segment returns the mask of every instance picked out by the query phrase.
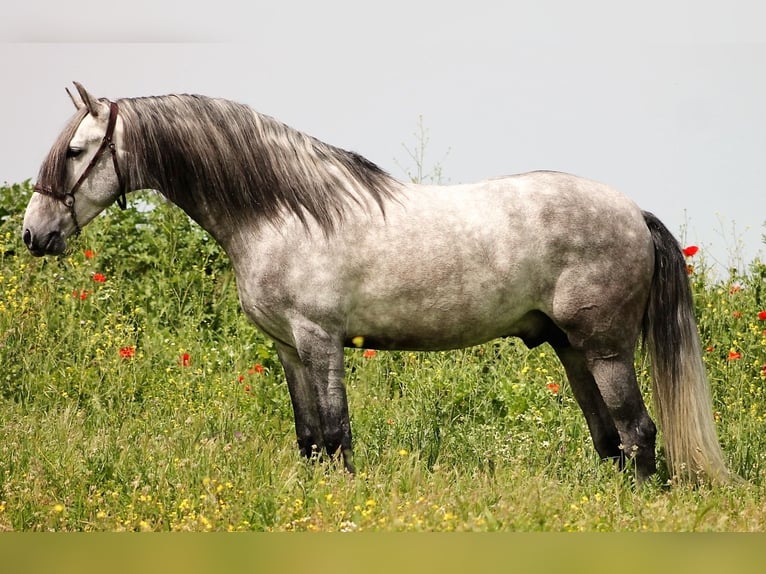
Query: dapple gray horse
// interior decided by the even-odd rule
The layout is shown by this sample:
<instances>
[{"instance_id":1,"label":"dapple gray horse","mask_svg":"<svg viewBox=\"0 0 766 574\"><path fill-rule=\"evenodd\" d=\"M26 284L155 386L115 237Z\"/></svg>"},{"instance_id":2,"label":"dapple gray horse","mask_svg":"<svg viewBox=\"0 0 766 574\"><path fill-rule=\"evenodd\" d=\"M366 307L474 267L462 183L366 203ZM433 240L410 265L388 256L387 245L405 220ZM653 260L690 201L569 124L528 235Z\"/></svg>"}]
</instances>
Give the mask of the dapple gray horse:
<instances>
[{"instance_id":1,"label":"dapple gray horse","mask_svg":"<svg viewBox=\"0 0 766 574\"><path fill-rule=\"evenodd\" d=\"M219 242L233 263L243 312L275 342L285 372L294 411L298 446L305 456L341 455L347 469L353 471L351 430L344 382L344 346L425 351L460 348L507 336L518 336L530 347L549 342L564 365L572 391L586 418L596 450L602 458L633 463L640 480L655 473L655 427L642 400L634 368L634 353L642 330L652 361L653 392L671 474L682 478L726 481L730 476L717 440L684 259L676 241L657 218L605 185L563 173L537 172L486 180L469 185L431 186L399 182L359 155L329 146L243 105L219 99L186 95L109 100L97 99L76 83L76 113L45 158L24 220L23 240L33 255L62 254L69 238L116 200L124 206L126 191L154 188L187 213Z\"/></svg>"}]
</instances>

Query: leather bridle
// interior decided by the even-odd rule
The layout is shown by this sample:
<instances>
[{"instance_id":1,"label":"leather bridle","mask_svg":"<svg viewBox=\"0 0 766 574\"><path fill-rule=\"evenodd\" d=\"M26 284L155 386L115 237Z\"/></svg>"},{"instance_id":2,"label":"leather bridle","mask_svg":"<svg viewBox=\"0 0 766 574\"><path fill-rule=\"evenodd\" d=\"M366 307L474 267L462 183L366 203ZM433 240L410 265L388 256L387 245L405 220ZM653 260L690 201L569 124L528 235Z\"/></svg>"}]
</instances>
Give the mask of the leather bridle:
<instances>
[{"instance_id":1,"label":"leather bridle","mask_svg":"<svg viewBox=\"0 0 766 574\"><path fill-rule=\"evenodd\" d=\"M118 106L116 102L110 102L110 114L108 120L106 132L100 146L70 191L64 194L55 191L49 186L36 185L34 191L51 197L62 202L69 210L75 226L75 234L79 234L81 230L74 207L75 201L75 194L90 174L92 170L97 164L107 149L111 153L113 165L118 181L120 193L117 199L118 204L123 211L127 206L126 195L126 186L119 167L116 149L113 138L118 112Z\"/></svg>"}]
</instances>

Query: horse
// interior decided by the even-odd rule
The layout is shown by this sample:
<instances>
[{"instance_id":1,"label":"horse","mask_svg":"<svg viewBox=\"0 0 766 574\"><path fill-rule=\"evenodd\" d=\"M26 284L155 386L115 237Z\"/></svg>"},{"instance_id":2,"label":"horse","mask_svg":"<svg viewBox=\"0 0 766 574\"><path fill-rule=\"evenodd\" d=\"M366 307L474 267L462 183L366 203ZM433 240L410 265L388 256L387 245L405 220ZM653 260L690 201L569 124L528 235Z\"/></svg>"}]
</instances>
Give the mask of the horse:
<instances>
[{"instance_id":1,"label":"horse","mask_svg":"<svg viewBox=\"0 0 766 574\"><path fill-rule=\"evenodd\" d=\"M539 171L445 186L401 182L359 154L331 146L237 102L196 95L170 95L109 100L96 98L77 82L75 94L66 89L77 110L45 157L23 221L22 239L33 256L65 254L68 239L116 200L123 208L128 191L154 189L184 211L221 245L233 265L241 308L259 329L273 339L286 378L294 414L298 450L306 457L339 460L353 474L352 437L344 378L344 347L424 351L458 349L503 337L518 336L530 349L547 342L561 361L599 457L632 469L639 483L656 473L656 429L642 398L633 362L640 342L651 360L652 395L662 431L669 474L683 481L727 482L732 478L717 438L685 260L678 242L658 218L606 184L559 172Z\"/></svg>"}]
</instances>

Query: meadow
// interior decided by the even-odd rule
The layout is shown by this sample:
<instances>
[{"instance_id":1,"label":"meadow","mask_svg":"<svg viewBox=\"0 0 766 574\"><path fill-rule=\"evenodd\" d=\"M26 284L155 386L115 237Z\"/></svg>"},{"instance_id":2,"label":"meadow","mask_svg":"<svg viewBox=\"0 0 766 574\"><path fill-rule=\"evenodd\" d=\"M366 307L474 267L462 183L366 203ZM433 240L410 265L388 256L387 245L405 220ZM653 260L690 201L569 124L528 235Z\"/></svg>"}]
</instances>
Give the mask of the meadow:
<instances>
[{"instance_id":1,"label":"meadow","mask_svg":"<svg viewBox=\"0 0 766 574\"><path fill-rule=\"evenodd\" d=\"M744 481L725 486L678 484L661 463L657 479L635 486L632 475L599 460L558 360L546 345L529 351L519 339L500 340L460 351L437 353L347 351L346 370L358 473L352 477L334 463L310 464L297 455L289 393L272 344L240 313L232 271L222 250L181 212L148 192L136 195L125 213L113 208L85 229L65 257L36 259L27 254L18 235L31 187L25 183L0 187L0 530L40 531L761 531L766 523L766 267L759 260L722 278L711 273L701 253L687 252L702 343L712 389L717 430L730 466ZM650 400L647 364L639 351L636 362L645 397Z\"/></svg>"}]
</instances>

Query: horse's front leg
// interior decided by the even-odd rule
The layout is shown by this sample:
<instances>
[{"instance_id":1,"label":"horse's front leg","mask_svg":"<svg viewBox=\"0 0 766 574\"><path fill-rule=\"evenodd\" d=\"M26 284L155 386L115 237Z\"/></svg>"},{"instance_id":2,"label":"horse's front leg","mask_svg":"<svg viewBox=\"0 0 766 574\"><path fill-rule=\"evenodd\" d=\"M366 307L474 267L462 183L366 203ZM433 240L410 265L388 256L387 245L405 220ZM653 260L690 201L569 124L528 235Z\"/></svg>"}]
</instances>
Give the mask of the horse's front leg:
<instances>
[{"instance_id":1,"label":"horse's front leg","mask_svg":"<svg viewBox=\"0 0 766 574\"><path fill-rule=\"evenodd\" d=\"M295 346L277 345L278 354L285 371L294 411L298 443L301 453L308 457L326 450L331 456L342 455L345 468L354 473L351 431L346 393L343 381L344 373L343 344L335 341L321 329L313 325L299 327L295 331Z\"/></svg>"}]
</instances>

